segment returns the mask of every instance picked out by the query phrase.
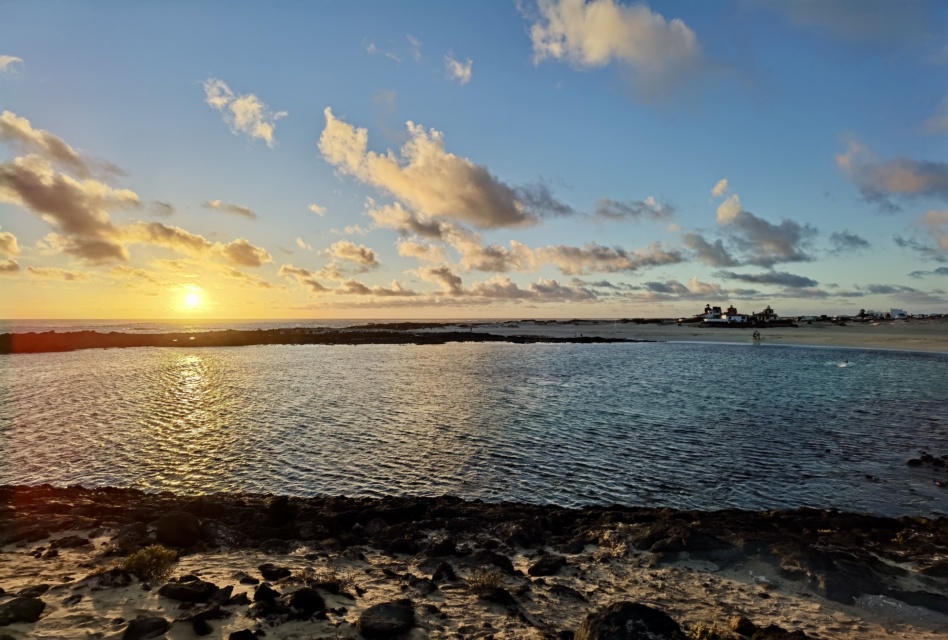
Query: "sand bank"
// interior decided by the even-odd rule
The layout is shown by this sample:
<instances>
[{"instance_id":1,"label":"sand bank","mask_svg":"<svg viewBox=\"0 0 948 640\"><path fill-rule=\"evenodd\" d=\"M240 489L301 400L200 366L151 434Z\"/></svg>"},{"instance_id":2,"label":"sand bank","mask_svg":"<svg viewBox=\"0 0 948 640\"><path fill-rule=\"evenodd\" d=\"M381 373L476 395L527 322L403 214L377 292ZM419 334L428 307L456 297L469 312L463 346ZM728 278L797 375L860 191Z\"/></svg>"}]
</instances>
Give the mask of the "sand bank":
<instances>
[{"instance_id":1,"label":"sand bank","mask_svg":"<svg viewBox=\"0 0 948 640\"><path fill-rule=\"evenodd\" d=\"M753 328L742 329L724 328L709 328L694 324L679 324L673 321L643 324L598 320L582 320L566 322L529 321L478 324L473 326L473 331L508 336L532 335L557 338L592 337L661 341L751 343L751 333L759 330L763 337L762 345L797 345L831 347L886 349L939 352L948 352L948 319L906 320L838 325L827 322L799 323L797 327ZM443 328L425 331L456 331L464 328L448 325Z\"/></svg>"},{"instance_id":2,"label":"sand bank","mask_svg":"<svg viewBox=\"0 0 948 640\"><path fill-rule=\"evenodd\" d=\"M399 602L412 618L402 638L571 638L589 614L621 600L646 604L669 615L691 638L714 626L722 639L747 637L728 630L731 618L743 615L759 628L774 625L815 638L935 640L948 634L948 520L892 519L813 510L761 512L680 512L664 509L592 508L572 510L540 506L467 502L455 498L305 499L242 495L187 497L134 491L0 487L0 610L25 588L45 604L38 620L0 627L13 638L122 638L134 619L144 616L168 627L156 637L194 638L201 632L220 639L237 632L263 630L268 638L360 638L367 610L376 605ZM132 551L172 536L182 548L170 579L144 581L118 571L85 578ZM208 586L196 603L186 602L167 585L187 593ZM301 611L300 590L319 602ZM276 595L266 602L265 576Z\"/></svg>"}]
</instances>

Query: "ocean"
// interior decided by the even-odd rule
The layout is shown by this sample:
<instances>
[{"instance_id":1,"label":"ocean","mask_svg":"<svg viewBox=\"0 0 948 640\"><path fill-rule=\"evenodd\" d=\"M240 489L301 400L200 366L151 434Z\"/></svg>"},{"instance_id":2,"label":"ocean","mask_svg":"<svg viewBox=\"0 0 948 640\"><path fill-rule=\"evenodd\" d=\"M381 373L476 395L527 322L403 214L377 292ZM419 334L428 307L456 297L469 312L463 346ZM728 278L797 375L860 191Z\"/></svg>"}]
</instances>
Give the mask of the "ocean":
<instances>
[{"instance_id":1,"label":"ocean","mask_svg":"<svg viewBox=\"0 0 948 640\"><path fill-rule=\"evenodd\" d=\"M564 505L613 504L701 509L822 507L887 515L948 515L948 473L942 468L906 465L923 450L935 455L948 454L948 356L941 354L740 344L660 343L582 345L465 343L425 346L366 345L94 350L47 354L0 356L0 483L110 485L198 494L217 491L360 496L451 494L471 499Z\"/></svg>"}]
</instances>

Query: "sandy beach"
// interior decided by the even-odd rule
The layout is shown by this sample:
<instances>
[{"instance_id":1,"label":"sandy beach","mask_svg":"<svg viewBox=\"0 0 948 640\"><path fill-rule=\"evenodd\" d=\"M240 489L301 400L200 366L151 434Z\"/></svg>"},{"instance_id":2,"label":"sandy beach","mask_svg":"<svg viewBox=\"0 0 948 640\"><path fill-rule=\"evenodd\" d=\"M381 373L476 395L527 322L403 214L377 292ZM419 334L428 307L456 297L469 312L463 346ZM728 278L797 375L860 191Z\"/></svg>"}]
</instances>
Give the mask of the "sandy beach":
<instances>
[{"instance_id":1,"label":"sandy beach","mask_svg":"<svg viewBox=\"0 0 948 640\"><path fill-rule=\"evenodd\" d=\"M798 323L797 327L749 328L744 329L722 328L711 328L689 323L681 324L669 319L659 324L600 320L540 321L529 320L469 325L447 325L439 329L426 329L427 331L460 330L464 329L501 335L541 335L560 338L581 337L594 337L660 341L695 342L752 343L752 332L759 330L762 335L761 345L785 345L906 350L915 351L948 352L948 320L944 319L882 321L836 325L829 322Z\"/></svg>"},{"instance_id":2,"label":"sandy beach","mask_svg":"<svg viewBox=\"0 0 948 640\"><path fill-rule=\"evenodd\" d=\"M455 498L361 500L342 498L289 499L276 496L228 495L193 497L112 489L2 487L0 497L0 638L288 638L298 639L425 638L564 639L589 636L577 632L608 605L623 602L643 604L670 617L683 633L653 637L716 639L763 638L934 639L948 635L947 521L918 518L888 519L809 509L783 512L678 512L668 509L591 508L580 510L463 501ZM119 568L129 555L158 542L179 554L166 577L144 578ZM396 630L373 627L372 615L395 611L408 616ZM10 609L34 604L32 618L10 620Z\"/></svg>"}]
</instances>

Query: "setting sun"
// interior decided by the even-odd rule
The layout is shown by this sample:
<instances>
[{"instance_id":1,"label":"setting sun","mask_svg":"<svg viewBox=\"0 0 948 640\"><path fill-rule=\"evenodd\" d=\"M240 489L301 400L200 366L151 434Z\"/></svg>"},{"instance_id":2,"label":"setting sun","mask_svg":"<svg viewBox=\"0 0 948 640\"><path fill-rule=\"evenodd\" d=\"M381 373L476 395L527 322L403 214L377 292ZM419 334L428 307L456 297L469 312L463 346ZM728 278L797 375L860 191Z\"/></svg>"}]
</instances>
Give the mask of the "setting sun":
<instances>
[{"instance_id":1,"label":"setting sun","mask_svg":"<svg viewBox=\"0 0 948 640\"><path fill-rule=\"evenodd\" d=\"M199 294L192 292L185 295L185 306L190 309L193 309L200 305L201 299Z\"/></svg>"}]
</instances>

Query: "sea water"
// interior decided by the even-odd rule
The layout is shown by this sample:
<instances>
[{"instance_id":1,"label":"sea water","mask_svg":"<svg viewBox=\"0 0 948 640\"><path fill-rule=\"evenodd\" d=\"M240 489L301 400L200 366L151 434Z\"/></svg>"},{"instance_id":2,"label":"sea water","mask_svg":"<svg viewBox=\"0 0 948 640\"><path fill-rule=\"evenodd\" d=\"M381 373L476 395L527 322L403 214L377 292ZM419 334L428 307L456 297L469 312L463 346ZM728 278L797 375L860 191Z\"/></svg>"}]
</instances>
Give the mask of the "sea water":
<instances>
[{"instance_id":1,"label":"sea water","mask_svg":"<svg viewBox=\"0 0 948 640\"><path fill-rule=\"evenodd\" d=\"M612 504L710 509L733 507L759 509L814 506L891 515L948 513L948 472L905 464L922 450L937 455L948 454L948 355L740 344L649 343L605 345L457 343L426 346L367 345L83 350L66 353L0 356L0 483L112 485L192 493L232 491L362 496L454 494L468 499L507 500L565 505Z\"/></svg>"}]
</instances>

